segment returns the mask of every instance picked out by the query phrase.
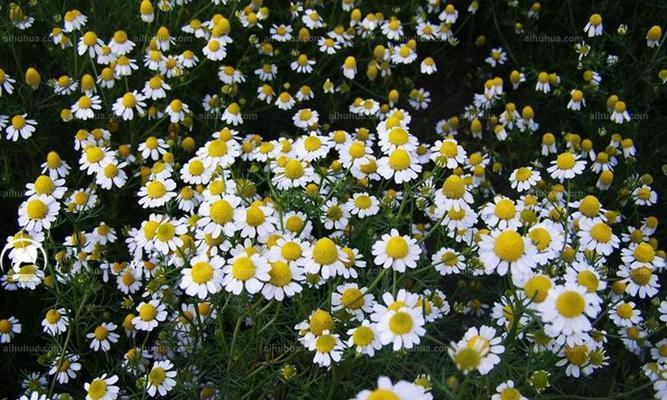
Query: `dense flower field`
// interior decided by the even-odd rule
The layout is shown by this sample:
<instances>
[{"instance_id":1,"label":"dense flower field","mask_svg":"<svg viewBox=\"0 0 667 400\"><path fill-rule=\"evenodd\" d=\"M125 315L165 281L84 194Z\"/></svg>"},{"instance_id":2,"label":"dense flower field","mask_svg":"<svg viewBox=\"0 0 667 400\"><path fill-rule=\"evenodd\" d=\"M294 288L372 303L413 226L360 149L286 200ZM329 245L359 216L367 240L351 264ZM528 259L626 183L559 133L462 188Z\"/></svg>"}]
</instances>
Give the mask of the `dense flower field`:
<instances>
[{"instance_id":1,"label":"dense flower field","mask_svg":"<svg viewBox=\"0 0 667 400\"><path fill-rule=\"evenodd\" d=\"M667 58L663 27L667 17L666 2L467 0L324 1L144 0L67 1L24 0L0 5L0 199L3 210L0 295L0 397L35 400L192 399L576 399L667 398L667 302L662 280L666 266L663 194L667 172Z\"/></svg>"}]
</instances>

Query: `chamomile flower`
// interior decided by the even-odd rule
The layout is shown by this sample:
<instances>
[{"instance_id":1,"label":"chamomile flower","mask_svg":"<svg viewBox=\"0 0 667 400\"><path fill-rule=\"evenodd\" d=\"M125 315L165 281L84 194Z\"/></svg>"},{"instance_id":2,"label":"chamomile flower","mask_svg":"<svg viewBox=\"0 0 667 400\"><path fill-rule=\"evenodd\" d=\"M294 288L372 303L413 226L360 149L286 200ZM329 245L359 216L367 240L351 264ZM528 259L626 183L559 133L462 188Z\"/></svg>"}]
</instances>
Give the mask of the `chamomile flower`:
<instances>
[{"instance_id":1,"label":"chamomile flower","mask_svg":"<svg viewBox=\"0 0 667 400\"><path fill-rule=\"evenodd\" d=\"M593 222L588 220L581 220L579 224L580 229L578 233L580 240L580 244L584 249L593 250L600 255L607 256L611 254L620 244L620 239L613 232L612 228L606 223L602 221Z\"/></svg>"},{"instance_id":2,"label":"chamomile flower","mask_svg":"<svg viewBox=\"0 0 667 400\"><path fill-rule=\"evenodd\" d=\"M44 331L45 332L52 336L56 336L61 334L65 332L68 328L69 322L69 318L67 314L67 310L63 308L58 309L51 309L47 311L44 318L41 323Z\"/></svg>"},{"instance_id":3,"label":"chamomile flower","mask_svg":"<svg viewBox=\"0 0 667 400\"><path fill-rule=\"evenodd\" d=\"M149 396L154 397L159 394L159 396L164 397L176 386L176 381L177 371L173 370L174 366L172 362L168 360L163 360L161 361L155 361L151 369L146 376L146 389Z\"/></svg>"},{"instance_id":4,"label":"chamomile flower","mask_svg":"<svg viewBox=\"0 0 667 400\"><path fill-rule=\"evenodd\" d=\"M375 257L374 261L376 265L382 266L384 268L391 268L399 272L405 272L406 268L415 269L421 253L421 249L414 238L400 234L396 229L392 229L389 234L385 234L372 246L372 253Z\"/></svg>"},{"instance_id":5,"label":"chamomile flower","mask_svg":"<svg viewBox=\"0 0 667 400\"><path fill-rule=\"evenodd\" d=\"M593 306L596 295L595 293L588 293L586 288L573 282L562 285L557 285L551 288L545 300L537 305L537 307L544 322L547 326L547 331L551 336L564 335L569 336L589 332L592 328L591 322L588 318L594 318L597 314Z\"/></svg>"},{"instance_id":6,"label":"chamomile flower","mask_svg":"<svg viewBox=\"0 0 667 400\"><path fill-rule=\"evenodd\" d=\"M403 380L394 383L387 377L381 375L378 379L377 389L369 390L364 390L358 393L356 397L352 400L371 400L384 398L400 400L432 400L433 396L422 386Z\"/></svg>"},{"instance_id":7,"label":"chamomile flower","mask_svg":"<svg viewBox=\"0 0 667 400\"><path fill-rule=\"evenodd\" d=\"M461 340L449 349L450 356L459 370L466 374L474 370L478 370L483 375L488 374L500 361L500 355L504 352L505 348L501 343L502 339L495 336L497 329L483 325L478 328L473 326L467 330Z\"/></svg>"},{"instance_id":8,"label":"chamomile flower","mask_svg":"<svg viewBox=\"0 0 667 400\"><path fill-rule=\"evenodd\" d=\"M547 170L551 175L552 178L557 180L562 183L567 179L571 179L580 174L585 170L586 160L580 160L578 155L576 155L570 152L565 152L560 154L559 154L556 160L552 161L551 165Z\"/></svg>"},{"instance_id":9,"label":"chamomile flower","mask_svg":"<svg viewBox=\"0 0 667 400\"><path fill-rule=\"evenodd\" d=\"M276 162L274 181L277 188L281 190L285 190L290 188L305 187L310 182L314 180L314 171L310 164L295 158L285 158Z\"/></svg>"},{"instance_id":10,"label":"chamomile flower","mask_svg":"<svg viewBox=\"0 0 667 400\"><path fill-rule=\"evenodd\" d=\"M28 231L32 231L39 232L43 230L49 230L52 224L56 221L60 208L60 204L54 197L50 196L37 194L32 196L22 203L19 209L19 214L18 223L20 227Z\"/></svg>"},{"instance_id":11,"label":"chamomile flower","mask_svg":"<svg viewBox=\"0 0 667 400\"><path fill-rule=\"evenodd\" d=\"M111 347L111 343L115 343L119 340L119 335L114 332L118 326L110 322L103 322L95 328L93 332L87 334L86 336L88 339L92 339L90 344L90 348L95 351L101 351L105 352L109 351Z\"/></svg>"},{"instance_id":12,"label":"chamomile flower","mask_svg":"<svg viewBox=\"0 0 667 400\"><path fill-rule=\"evenodd\" d=\"M228 292L238 295L244 290L250 294L254 294L260 292L265 282L270 281L270 267L268 262L264 257L256 253L251 255L245 252L243 252L229 260L223 269L224 276L222 284Z\"/></svg>"},{"instance_id":13,"label":"chamomile flower","mask_svg":"<svg viewBox=\"0 0 667 400\"><path fill-rule=\"evenodd\" d=\"M115 55L121 56L129 53L134 49L135 43L128 39L127 32L120 30L115 32L113 36L108 45Z\"/></svg>"},{"instance_id":14,"label":"chamomile flower","mask_svg":"<svg viewBox=\"0 0 667 400\"><path fill-rule=\"evenodd\" d=\"M15 115L11 118L11 122L5 129L6 139L16 142L20 136L23 139L29 139L33 134L36 130L37 121L31 119L27 119L27 114L21 114L19 115Z\"/></svg>"},{"instance_id":15,"label":"chamomile flower","mask_svg":"<svg viewBox=\"0 0 667 400\"><path fill-rule=\"evenodd\" d=\"M496 387L496 392L491 398L491 400L506 400L510 399L517 400L529 400L524 396L516 389L512 380L509 380L502 383Z\"/></svg>"},{"instance_id":16,"label":"chamomile flower","mask_svg":"<svg viewBox=\"0 0 667 400\"><path fill-rule=\"evenodd\" d=\"M18 319L13 316L11 316L5 319L0 319L0 344L10 343L14 337L22 332L22 326Z\"/></svg>"},{"instance_id":17,"label":"chamomile flower","mask_svg":"<svg viewBox=\"0 0 667 400\"><path fill-rule=\"evenodd\" d=\"M426 331L423 327L425 322L420 308L402 307L395 310L390 308L382 317L378 323L378 330L382 344L386 345L391 343L394 351L397 351L403 348L410 349L415 345L420 343L420 337L425 335Z\"/></svg>"},{"instance_id":18,"label":"chamomile flower","mask_svg":"<svg viewBox=\"0 0 667 400\"><path fill-rule=\"evenodd\" d=\"M164 322L166 320L167 316L166 306L156 298L147 302L142 301L136 308L138 315L133 318L131 322L135 329L149 332L153 330L158 326L160 322Z\"/></svg>"},{"instance_id":19,"label":"chamomile flower","mask_svg":"<svg viewBox=\"0 0 667 400\"><path fill-rule=\"evenodd\" d=\"M86 400L113 400L117 399L119 392L119 387L115 385L119 380L118 376L114 375L107 377L107 374L104 374L98 378L93 379L91 382L84 384L84 389L86 392Z\"/></svg>"},{"instance_id":20,"label":"chamomile flower","mask_svg":"<svg viewBox=\"0 0 667 400\"><path fill-rule=\"evenodd\" d=\"M348 200L347 207L351 214L363 218L370 216L376 215L379 210L379 203L378 199L371 195L365 192L355 193L352 198Z\"/></svg>"},{"instance_id":21,"label":"chamomile flower","mask_svg":"<svg viewBox=\"0 0 667 400\"><path fill-rule=\"evenodd\" d=\"M456 252L454 249L444 247L432 255L432 263L435 269L443 275L457 274L461 272L465 269L464 256Z\"/></svg>"},{"instance_id":22,"label":"chamomile flower","mask_svg":"<svg viewBox=\"0 0 667 400\"><path fill-rule=\"evenodd\" d=\"M222 258L217 256L209 257L205 255L199 255L189 259L190 267L182 269L182 275L180 287L185 290L185 293L191 296L196 296L203 300L211 294L214 294L220 291L222 287L222 280L223 276L222 269L224 262Z\"/></svg>"},{"instance_id":23,"label":"chamomile flower","mask_svg":"<svg viewBox=\"0 0 667 400\"><path fill-rule=\"evenodd\" d=\"M402 148L397 148L390 153L389 156L381 158L377 163L378 167L377 172L385 179L393 179L396 184L400 184L414 180L422 170L422 166L416 162L416 154L408 151Z\"/></svg>"},{"instance_id":24,"label":"chamomile flower","mask_svg":"<svg viewBox=\"0 0 667 400\"><path fill-rule=\"evenodd\" d=\"M506 275L509 271L514 279L518 279L531 273L532 269L536 266L537 260L536 256L537 250L530 239L511 229L504 230L494 230L489 234L483 236L479 244L480 249L479 256L487 273L496 272L500 275Z\"/></svg>"},{"instance_id":25,"label":"chamomile flower","mask_svg":"<svg viewBox=\"0 0 667 400\"><path fill-rule=\"evenodd\" d=\"M234 218L238 226L240 226L240 235L243 237L256 237L254 236L264 237L271 233L275 229L277 221L272 207L263 205L261 202L256 202L245 208L241 207L236 209Z\"/></svg>"},{"instance_id":26,"label":"chamomile flower","mask_svg":"<svg viewBox=\"0 0 667 400\"><path fill-rule=\"evenodd\" d=\"M97 96L89 96L85 95L80 97L78 101L71 106L71 110L73 113L75 118L85 120L94 118L95 110L101 110L101 99Z\"/></svg>"},{"instance_id":27,"label":"chamomile flower","mask_svg":"<svg viewBox=\"0 0 667 400\"><path fill-rule=\"evenodd\" d=\"M262 295L268 300L274 299L278 301L282 301L287 297L291 297L302 291L302 287L300 283L304 278L302 267L299 266L297 262L292 262L286 259L283 261L278 259L274 261L270 261L269 278L262 289ZM294 254L288 254L292 248L288 245L281 246L281 256L285 255L291 258ZM294 244L296 242L285 242Z\"/></svg>"},{"instance_id":28,"label":"chamomile flower","mask_svg":"<svg viewBox=\"0 0 667 400\"><path fill-rule=\"evenodd\" d=\"M312 274L320 274L325 279L338 275L345 267L344 263L348 260L347 255L334 241L329 238L325 237L319 239L303 253L306 258L305 271Z\"/></svg>"},{"instance_id":29,"label":"chamomile flower","mask_svg":"<svg viewBox=\"0 0 667 400\"><path fill-rule=\"evenodd\" d=\"M526 191L531 189L540 181L541 177L539 171L535 170L531 167L520 167L522 168L515 169L510 176L511 187L515 189L519 192Z\"/></svg>"},{"instance_id":30,"label":"chamomile flower","mask_svg":"<svg viewBox=\"0 0 667 400\"><path fill-rule=\"evenodd\" d=\"M590 17L588 22L583 29L586 34L590 37L601 36L603 31L602 17L598 14L592 14Z\"/></svg>"},{"instance_id":31,"label":"chamomile flower","mask_svg":"<svg viewBox=\"0 0 667 400\"><path fill-rule=\"evenodd\" d=\"M144 186L142 186L138 193L139 198L139 204L146 208L154 208L163 206L176 196L175 190L176 184L173 180L169 179L162 180L156 179L147 182Z\"/></svg>"},{"instance_id":32,"label":"chamomile flower","mask_svg":"<svg viewBox=\"0 0 667 400\"><path fill-rule=\"evenodd\" d=\"M632 267L625 265L620 266L617 274L625 285L625 292L632 296L636 296L640 298L650 298L656 295L660 286L659 280L657 275L649 264Z\"/></svg>"},{"instance_id":33,"label":"chamomile flower","mask_svg":"<svg viewBox=\"0 0 667 400\"><path fill-rule=\"evenodd\" d=\"M364 318L364 313L369 313L373 310L374 302L373 294L368 293L367 288L359 288L359 285L355 283L345 283L338 286L332 294L331 302L333 311L337 311L342 310L351 315L355 319L361 322Z\"/></svg>"},{"instance_id":34,"label":"chamomile flower","mask_svg":"<svg viewBox=\"0 0 667 400\"><path fill-rule=\"evenodd\" d=\"M146 107L146 103L144 101L144 96L135 90L131 92L128 92L114 102L112 109L115 115L125 120L132 120L136 114L142 117L145 113L144 108Z\"/></svg>"},{"instance_id":35,"label":"chamomile flower","mask_svg":"<svg viewBox=\"0 0 667 400\"><path fill-rule=\"evenodd\" d=\"M77 377L78 373L83 367L79 361L79 356L74 354L66 354L66 355L57 357L53 362L51 367L48 372L49 375L55 375L55 380L59 383L64 385Z\"/></svg>"}]
</instances>

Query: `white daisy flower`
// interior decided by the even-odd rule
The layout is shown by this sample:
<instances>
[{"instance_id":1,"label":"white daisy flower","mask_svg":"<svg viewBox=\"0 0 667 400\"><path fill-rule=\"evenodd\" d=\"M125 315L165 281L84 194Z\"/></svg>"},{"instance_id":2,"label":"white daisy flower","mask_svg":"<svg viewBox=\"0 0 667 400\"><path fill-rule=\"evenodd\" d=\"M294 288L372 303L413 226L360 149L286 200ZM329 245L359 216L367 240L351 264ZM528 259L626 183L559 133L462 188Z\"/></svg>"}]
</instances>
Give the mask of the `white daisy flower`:
<instances>
[{"instance_id":1,"label":"white daisy flower","mask_svg":"<svg viewBox=\"0 0 667 400\"><path fill-rule=\"evenodd\" d=\"M154 299L147 302L142 301L136 308L136 310L139 314L132 319L132 324L135 329L150 332L158 326L160 322L164 322L166 320L167 316L166 306L157 299Z\"/></svg>"},{"instance_id":2,"label":"white daisy flower","mask_svg":"<svg viewBox=\"0 0 667 400\"><path fill-rule=\"evenodd\" d=\"M420 308L402 307L397 310L389 309L382 317L378 323L378 331L380 335L381 343L385 345L392 343L393 351L397 351L403 348L410 349L415 345L420 343L420 339L426 332L423 326L425 322Z\"/></svg>"},{"instance_id":3,"label":"white daisy flower","mask_svg":"<svg viewBox=\"0 0 667 400\"><path fill-rule=\"evenodd\" d=\"M177 371L173 370L174 366L170 360L164 360L160 361L155 361L146 378L147 392L149 396L154 397L158 394L163 397L175 387L176 383L175 379L177 375Z\"/></svg>"},{"instance_id":4,"label":"white daisy flower","mask_svg":"<svg viewBox=\"0 0 667 400\"><path fill-rule=\"evenodd\" d=\"M228 261L223 269L224 277L222 283L226 290L231 293L238 295L245 289L249 294L254 294L260 292L265 283L271 279L269 273L270 267L266 259L262 256L256 253L251 255L244 252Z\"/></svg>"}]
</instances>

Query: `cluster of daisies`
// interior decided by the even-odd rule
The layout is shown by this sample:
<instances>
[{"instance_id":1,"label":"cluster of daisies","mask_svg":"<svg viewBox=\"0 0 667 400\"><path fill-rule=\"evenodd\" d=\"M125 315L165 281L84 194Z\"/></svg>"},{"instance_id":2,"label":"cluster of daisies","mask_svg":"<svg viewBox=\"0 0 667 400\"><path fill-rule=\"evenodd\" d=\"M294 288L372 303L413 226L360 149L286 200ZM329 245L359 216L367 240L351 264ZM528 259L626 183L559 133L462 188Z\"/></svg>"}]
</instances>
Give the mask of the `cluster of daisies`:
<instances>
[{"instance_id":1,"label":"cluster of daisies","mask_svg":"<svg viewBox=\"0 0 667 400\"><path fill-rule=\"evenodd\" d=\"M562 82L557 72L513 70L503 79L507 53L494 47L486 61L491 75L461 115L443 119L433 128L439 139L427 142L412 129L421 110L428 110L431 100L427 88L392 89L383 97L362 85L388 80L402 67L426 76L438 72L436 52L420 51L430 42L446 47L458 43L454 28L461 12L452 4L424 1L414 22L360 9L356 1L343 0L334 12L345 14L344 23L331 27L327 8L295 2L282 22L257 0L231 13L224 1L213 0L206 21L194 18L178 26L160 25L166 16L188 7L190 1L142 0L137 15L151 35L146 43L120 29L102 39L90 25L97 18L69 9L50 34L51 45L77 59L81 69L43 81L37 68L29 68L22 83L0 68L0 97L46 89L64 104L56 116L72 128L73 160L51 149L32 182L25 185L25 198L18 209L18 233L6 239L6 256L13 266L0 277L2 291L46 290L58 299L40 315L42 333L59 348L22 381L23 400L63 399L84 394L89 399L169 397L193 384L203 400L222 395L204 366L184 356L203 341L214 341L230 299L266 307L289 302L305 302L290 331L314 365L282 365L282 379L290 380L298 367L324 373L345 361L410 351L425 343L442 345L442 358L464 376L490 375L495 388L494 400L520 399L549 390L551 375L584 378L613 363L606 350L620 345L637 359L657 398L667 398L667 303L660 294L666 254L657 244L658 219L652 214L658 199L652 176L624 173L638 156L630 132L603 137L553 133L539 125L534 107L509 101L527 84L541 95L555 96L568 111L586 112L585 96L605 87L599 72L586 70L580 83ZM85 309L58 296L82 277L93 279L118 306L110 311L101 305L80 349L69 339ZM416 375L412 382L379 376L376 387L356 393L356 399L432 399L435 393L430 375ZM493 375L509 347L521 349L528 358L551 353L551 370L530 370L524 383ZM290 135L258 134L245 128L248 111L288 114ZM0 129L11 142L41 134L43 126L24 112L0 116ZM331 126L314 97L347 96L356 93L343 111L357 116L358 127ZM201 65L214 65L219 81L223 90L193 97L185 91ZM494 146L516 138L534 144L530 161L518 165ZM135 222L124 226L104 217L107 194L120 197ZM625 102L613 94L607 100L608 121L620 130L632 120ZM17 316L0 316L0 344L11 344L25 334ZM481 297L478 290L446 296L445 285L460 280L491 288L496 298ZM35 21L13 2L8 13L15 30L30 30ZM594 14L583 29L589 40L602 40L602 16ZM662 45L662 28L654 25L645 36L650 49ZM106 360L108 370L94 377L85 365L91 358ZM246 58L235 58L239 48L259 54L259 65L242 65ZM457 337L440 335L441 322L459 325ZM217 120L214 130L194 116L200 112ZM537 19L542 7L536 2L524 14ZM289 73L303 84L298 88L280 80ZM336 73L319 77L323 67L336 62ZM580 59L591 51L588 43L577 44ZM370 55L364 58L354 52L369 43ZM474 16L480 5L473 0L465 12ZM235 33L253 31L249 45ZM254 100L235 98L242 89ZM252 313L243 323L253 325ZM103 128L95 123L110 118Z\"/></svg>"}]
</instances>

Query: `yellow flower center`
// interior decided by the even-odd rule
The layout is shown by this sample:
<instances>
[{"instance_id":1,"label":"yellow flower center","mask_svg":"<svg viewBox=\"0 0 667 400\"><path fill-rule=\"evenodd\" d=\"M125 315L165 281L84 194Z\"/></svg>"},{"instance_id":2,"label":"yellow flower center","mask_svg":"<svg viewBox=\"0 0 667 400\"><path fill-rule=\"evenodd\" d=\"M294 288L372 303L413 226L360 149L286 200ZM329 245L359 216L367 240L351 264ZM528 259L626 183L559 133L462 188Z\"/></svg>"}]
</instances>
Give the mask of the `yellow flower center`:
<instances>
[{"instance_id":1,"label":"yellow flower center","mask_svg":"<svg viewBox=\"0 0 667 400\"><path fill-rule=\"evenodd\" d=\"M313 259L317 264L324 265L328 265L333 263L338 260L338 250L336 245L331 239L327 238L320 238L315 244L313 248L312 255Z\"/></svg>"},{"instance_id":2,"label":"yellow flower center","mask_svg":"<svg viewBox=\"0 0 667 400\"><path fill-rule=\"evenodd\" d=\"M318 150L321 146L321 140L316 136L308 136L304 141L304 147L308 152L312 152ZM303 118L303 112L302 114L302 120Z\"/></svg>"},{"instance_id":3,"label":"yellow flower center","mask_svg":"<svg viewBox=\"0 0 667 400\"><path fill-rule=\"evenodd\" d=\"M623 319L629 319L632 317L633 311L633 306L628 303L623 303L618 306L618 307L616 311L617 315Z\"/></svg>"},{"instance_id":4,"label":"yellow flower center","mask_svg":"<svg viewBox=\"0 0 667 400\"><path fill-rule=\"evenodd\" d=\"M532 229L527 233L532 242L536 247L539 251L543 251L547 249L550 244L552 239L551 236L547 230L541 227L537 227Z\"/></svg>"},{"instance_id":5,"label":"yellow flower center","mask_svg":"<svg viewBox=\"0 0 667 400\"><path fill-rule=\"evenodd\" d=\"M300 232L303 228L304 226L304 222L299 216L295 215L293 215L288 218L285 223L285 227L289 232L296 233Z\"/></svg>"},{"instance_id":6,"label":"yellow flower center","mask_svg":"<svg viewBox=\"0 0 667 400\"><path fill-rule=\"evenodd\" d=\"M392 316L389 321L389 328L392 333L396 335L403 335L411 332L413 325L413 321L412 317L409 313L405 312L399 311Z\"/></svg>"},{"instance_id":7,"label":"yellow flower center","mask_svg":"<svg viewBox=\"0 0 667 400\"><path fill-rule=\"evenodd\" d=\"M140 307L139 314L140 319L144 321L150 321L154 320L157 315L158 311L153 305L149 303L145 303Z\"/></svg>"},{"instance_id":8,"label":"yellow flower center","mask_svg":"<svg viewBox=\"0 0 667 400\"><path fill-rule=\"evenodd\" d=\"M565 355L568 361L572 364L580 366L587 362L589 353L588 347L585 345L576 345L571 347L566 347L565 351Z\"/></svg>"},{"instance_id":9,"label":"yellow flower center","mask_svg":"<svg viewBox=\"0 0 667 400\"><path fill-rule=\"evenodd\" d=\"M375 336L373 330L367 326L359 326L354 332L352 336L353 343L358 346L366 346L370 344L374 340Z\"/></svg>"},{"instance_id":10,"label":"yellow flower center","mask_svg":"<svg viewBox=\"0 0 667 400\"><path fill-rule=\"evenodd\" d=\"M209 282L213 277L214 270L212 265L210 263L203 261L195 263L192 267L191 275L193 282L199 284L203 284Z\"/></svg>"},{"instance_id":11,"label":"yellow flower center","mask_svg":"<svg viewBox=\"0 0 667 400\"><path fill-rule=\"evenodd\" d=\"M90 385L88 391L88 397L94 400L98 400L103 399L107 392L107 383L103 380L98 378L93 380Z\"/></svg>"},{"instance_id":12,"label":"yellow flower center","mask_svg":"<svg viewBox=\"0 0 667 400\"><path fill-rule=\"evenodd\" d=\"M9 333L11 328L11 325L8 319L2 319L4 320L0 320L0 333Z\"/></svg>"},{"instance_id":13,"label":"yellow flower center","mask_svg":"<svg viewBox=\"0 0 667 400\"><path fill-rule=\"evenodd\" d=\"M411 163L411 159L409 153L402 149L396 149L391 155L389 159L389 166L394 170L398 171L402 171L408 169Z\"/></svg>"},{"instance_id":14,"label":"yellow flower center","mask_svg":"<svg viewBox=\"0 0 667 400\"><path fill-rule=\"evenodd\" d=\"M211 205L210 212L210 217L215 223L222 224L229 222L233 219L233 213L234 211L231 205L225 200L220 199L216 201Z\"/></svg>"},{"instance_id":15,"label":"yellow flower center","mask_svg":"<svg viewBox=\"0 0 667 400\"><path fill-rule=\"evenodd\" d=\"M282 257L288 261L292 261L296 260L301 257L302 253L302 249L300 245L294 242L286 242L281 249L281 253Z\"/></svg>"},{"instance_id":16,"label":"yellow flower center","mask_svg":"<svg viewBox=\"0 0 667 400\"><path fill-rule=\"evenodd\" d=\"M255 227L260 225L264 222L265 218L264 213L260 207L252 205L248 208L246 212L246 221L248 225Z\"/></svg>"},{"instance_id":17,"label":"yellow flower center","mask_svg":"<svg viewBox=\"0 0 667 400\"><path fill-rule=\"evenodd\" d=\"M278 261L272 263L269 271L270 281L271 284L278 287L282 287L287 285L291 282L292 278L292 274L288 264L284 262Z\"/></svg>"},{"instance_id":18,"label":"yellow flower center","mask_svg":"<svg viewBox=\"0 0 667 400\"><path fill-rule=\"evenodd\" d=\"M359 288L352 287L345 290L342 294L341 302L345 308L353 309L354 310L358 309L364 305L364 299L363 294Z\"/></svg>"},{"instance_id":19,"label":"yellow flower center","mask_svg":"<svg viewBox=\"0 0 667 400\"><path fill-rule=\"evenodd\" d=\"M637 268L631 269L629 274L632 281L636 284L640 286L644 286L650 283L652 275L652 271L649 267L644 266Z\"/></svg>"},{"instance_id":20,"label":"yellow flower center","mask_svg":"<svg viewBox=\"0 0 667 400\"><path fill-rule=\"evenodd\" d=\"M103 326L99 326L95 328L94 335L95 339L99 341L105 340L108 336L108 330Z\"/></svg>"},{"instance_id":21,"label":"yellow flower center","mask_svg":"<svg viewBox=\"0 0 667 400\"><path fill-rule=\"evenodd\" d=\"M358 141L354 141L350 146L348 152L351 157L355 159L363 157L366 153L365 143Z\"/></svg>"},{"instance_id":22,"label":"yellow flower center","mask_svg":"<svg viewBox=\"0 0 667 400\"><path fill-rule=\"evenodd\" d=\"M335 348L336 344L336 338L332 335L322 335L317 338L315 345L317 352L324 353L329 353Z\"/></svg>"},{"instance_id":23,"label":"yellow flower center","mask_svg":"<svg viewBox=\"0 0 667 400\"><path fill-rule=\"evenodd\" d=\"M522 167L517 170L516 177L517 181L522 182L528 181L531 177L532 175L532 171L531 169L526 167Z\"/></svg>"},{"instance_id":24,"label":"yellow flower center","mask_svg":"<svg viewBox=\"0 0 667 400\"><path fill-rule=\"evenodd\" d=\"M476 350L472 348L464 348L457 352L454 358L454 361L458 368L464 371L468 371L474 369L478 367L481 361L481 354Z\"/></svg>"},{"instance_id":25,"label":"yellow flower center","mask_svg":"<svg viewBox=\"0 0 667 400\"><path fill-rule=\"evenodd\" d=\"M533 300L534 303L542 303L546 298L552 285L551 281L544 275L535 275L526 282L524 286L524 290L527 297Z\"/></svg>"},{"instance_id":26,"label":"yellow flower center","mask_svg":"<svg viewBox=\"0 0 667 400\"><path fill-rule=\"evenodd\" d=\"M494 209L494 213L499 219L506 220L512 219L516 213L516 208L514 204L511 200L507 199L503 199L498 201Z\"/></svg>"},{"instance_id":27,"label":"yellow flower center","mask_svg":"<svg viewBox=\"0 0 667 400\"><path fill-rule=\"evenodd\" d=\"M372 206L372 202L371 198L367 195L361 195L354 199L354 203L357 208L362 209L368 209Z\"/></svg>"},{"instance_id":28,"label":"yellow flower center","mask_svg":"<svg viewBox=\"0 0 667 400\"><path fill-rule=\"evenodd\" d=\"M149 383L154 386L159 386L165 382L166 378L166 372L163 368L159 367L155 367L150 371L148 379L149 379Z\"/></svg>"},{"instance_id":29,"label":"yellow flower center","mask_svg":"<svg viewBox=\"0 0 667 400\"><path fill-rule=\"evenodd\" d=\"M299 160L294 159L290 159L284 166L284 172L286 177L293 180L302 177L304 173L304 168L302 164Z\"/></svg>"},{"instance_id":30,"label":"yellow flower center","mask_svg":"<svg viewBox=\"0 0 667 400\"><path fill-rule=\"evenodd\" d=\"M392 258L397 259L401 259L407 256L409 252L409 246L407 241L401 236L394 236L388 240L386 247L386 251L388 255Z\"/></svg>"},{"instance_id":31,"label":"yellow flower center","mask_svg":"<svg viewBox=\"0 0 667 400\"><path fill-rule=\"evenodd\" d=\"M590 233L591 237L596 241L600 243L608 243L612 238L612 229L606 223L600 222L592 226Z\"/></svg>"},{"instance_id":32,"label":"yellow flower center","mask_svg":"<svg viewBox=\"0 0 667 400\"><path fill-rule=\"evenodd\" d=\"M522 397L520 393L517 389L508 387L504 389L503 389L501 393L500 394L500 400L518 400Z\"/></svg>"},{"instance_id":33,"label":"yellow flower center","mask_svg":"<svg viewBox=\"0 0 667 400\"><path fill-rule=\"evenodd\" d=\"M574 155L572 153L567 152L565 153L561 153L557 158L557 160L556 164L559 169L564 170L569 170L573 168L574 167L576 163L576 159Z\"/></svg>"},{"instance_id":34,"label":"yellow flower center","mask_svg":"<svg viewBox=\"0 0 667 400\"><path fill-rule=\"evenodd\" d=\"M158 181L153 181L147 184L147 194L149 198L154 199L160 198L164 196L166 193L166 188L164 184L162 182Z\"/></svg>"},{"instance_id":35,"label":"yellow flower center","mask_svg":"<svg viewBox=\"0 0 667 400\"><path fill-rule=\"evenodd\" d=\"M392 144L396 146L404 145L408 143L409 137L408 132L404 129L400 127L393 127L389 132L388 137L388 141Z\"/></svg>"},{"instance_id":36,"label":"yellow flower center","mask_svg":"<svg viewBox=\"0 0 667 400\"><path fill-rule=\"evenodd\" d=\"M634 250L633 254L636 260L643 263L651 263L655 258L655 251L652 246L648 243L642 242L636 246L635 250Z\"/></svg>"},{"instance_id":37,"label":"yellow flower center","mask_svg":"<svg viewBox=\"0 0 667 400\"><path fill-rule=\"evenodd\" d=\"M311 316L309 320L309 327L311 332L316 335L321 335L323 331L327 330L331 331L334 326L334 322L332 316L327 312L318 308Z\"/></svg>"},{"instance_id":38,"label":"yellow flower center","mask_svg":"<svg viewBox=\"0 0 667 400\"><path fill-rule=\"evenodd\" d=\"M524 253L524 241L520 234L514 231L506 230L499 234L494 245L494 251L497 257L504 261L513 262L517 261Z\"/></svg>"},{"instance_id":39,"label":"yellow flower center","mask_svg":"<svg viewBox=\"0 0 667 400\"><path fill-rule=\"evenodd\" d=\"M48 208L47 204L42 201L38 199L34 199L27 202L26 212L29 219L36 220L40 220L46 217L48 212Z\"/></svg>"},{"instance_id":40,"label":"yellow flower center","mask_svg":"<svg viewBox=\"0 0 667 400\"><path fill-rule=\"evenodd\" d=\"M400 400L399 396L394 393L393 391L386 389L379 388L372 391L367 398L369 400Z\"/></svg>"},{"instance_id":41,"label":"yellow flower center","mask_svg":"<svg viewBox=\"0 0 667 400\"><path fill-rule=\"evenodd\" d=\"M588 293L594 293L598 288L599 284L599 280L593 272L589 270L582 270L577 275L577 280L578 284L587 288Z\"/></svg>"},{"instance_id":42,"label":"yellow flower center","mask_svg":"<svg viewBox=\"0 0 667 400\"><path fill-rule=\"evenodd\" d=\"M238 258L233 262L232 269L232 274L235 279L242 281L246 281L252 278L255 274L256 268L253 262L250 257L243 256Z\"/></svg>"},{"instance_id":43,"label":"yellow flower center","mask_svg":"<svg viewBox=\"0 0 667 400\"><path fill-rule=\"evenodd\" d=\"M53 181L50 177L45 175L41 175L35 180L34 185L35 192L38 194L51 194L55 189L55 185Z\"/></svg>"},{"instance_id":44,"label":"yellow flower center","mask_svg":"<svg viewBox=\"0 0 667 400\"><path fill-rule=\"evenodd\" d=\"M102 149L96 146L89 146L85 151L86 158L89 163L93 164L97 163L103 159L105 154L104 153Z\"/></svg>"},{"instance_id":45,"label":"yellow flower center","mask_svg":"<svg viewBox=\"0 0 667 400\"><path fill-rule=\"evenodd\" d=\"M136 106L136 97L131 93L126 93L122 98L122 105L126 108L132 108Z\"/></svg>"},{"instance_id":46,"label":"yellow flower center","mask_svg":"<svg viewBox=\"0 0 667 400\"><path fill-rule=\"evenodd\" d=\"M196 176L200 176L205 170L205 168L203 162L197 159L195 159L190 162L188 166L188 170L191 175Z\"/></svg>"},{"instance_id":47,"label":"yellow flower center","mask_svg":"<svg viewBox=\"0 0 667 400\"><path fill-rule=\"evenodd\" d=\"M575 318L583 314L585 307L585 300L583 296L579 293L575 291L570 290L566 290L560 294L556 300L556 308L560 315L566 318Z\"/></svg>"}]
</instances>

